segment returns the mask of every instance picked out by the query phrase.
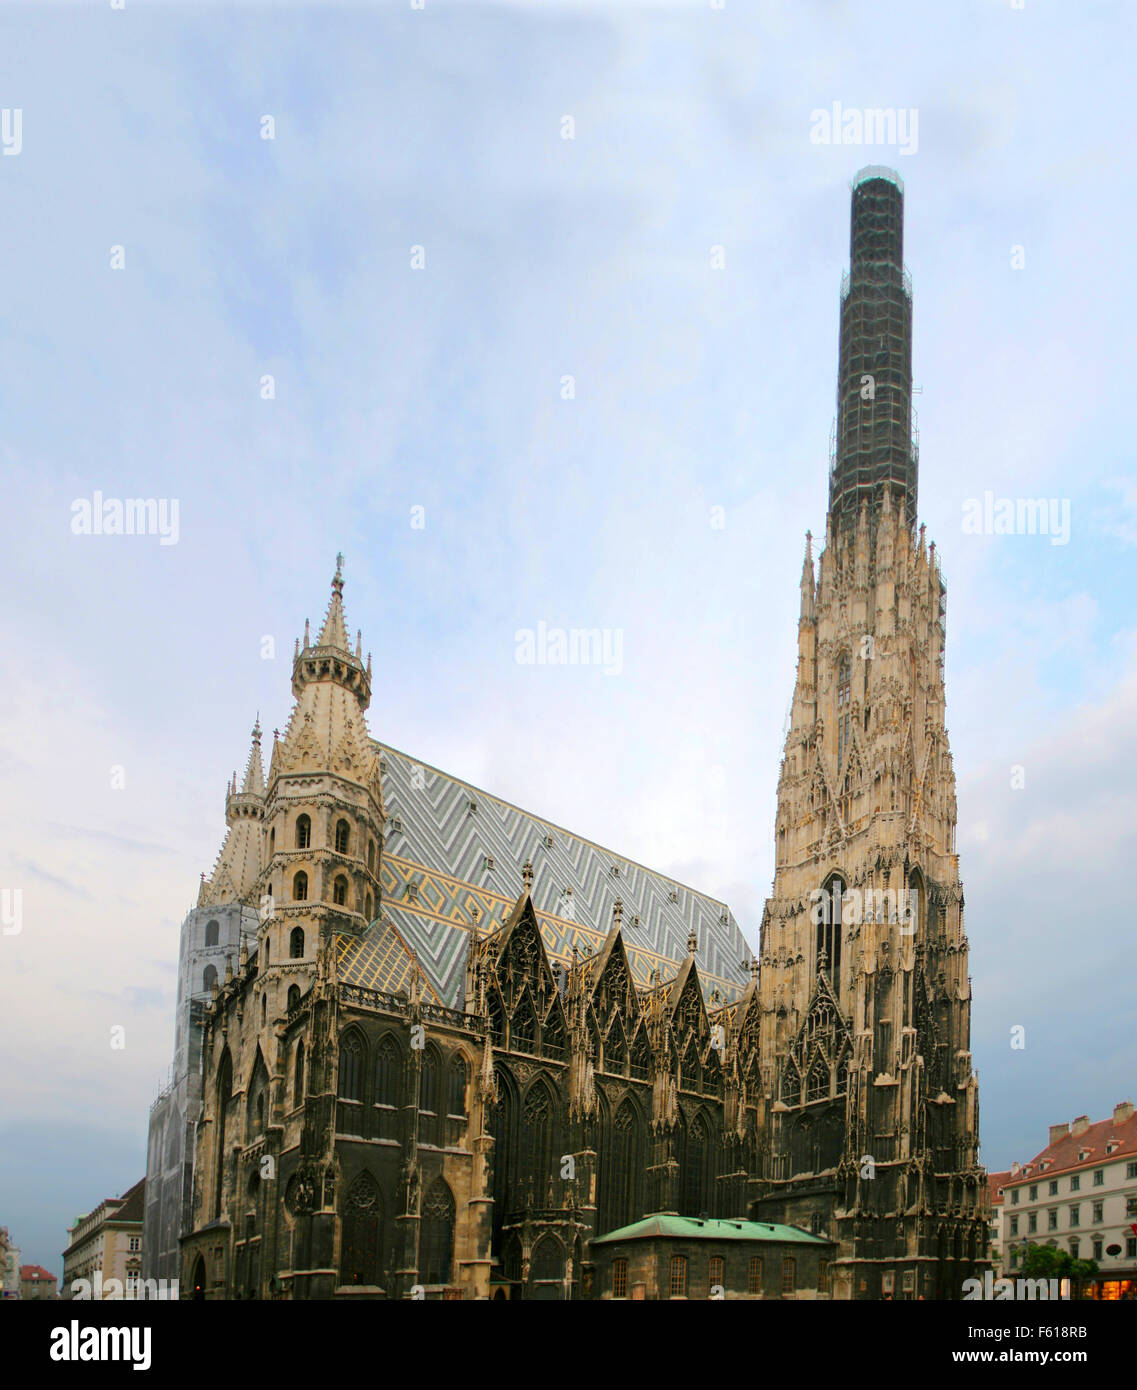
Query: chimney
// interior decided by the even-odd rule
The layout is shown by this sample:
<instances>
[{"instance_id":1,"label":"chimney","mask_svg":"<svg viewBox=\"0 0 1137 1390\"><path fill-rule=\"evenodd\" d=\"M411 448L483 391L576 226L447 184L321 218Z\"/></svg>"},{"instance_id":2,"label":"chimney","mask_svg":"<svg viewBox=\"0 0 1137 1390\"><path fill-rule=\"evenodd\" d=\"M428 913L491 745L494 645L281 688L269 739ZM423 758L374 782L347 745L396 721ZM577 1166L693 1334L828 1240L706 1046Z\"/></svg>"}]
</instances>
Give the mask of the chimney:
<instances>
[{"instance_id":1,"label":"chimney","mask_svg":"<svg viewBox=\"0 0 1137 1390\"><path fill-rule=\"evenodd\" d=\"M1090 1121L1088 1115L1082 1115L1074 1119L1071 1132L1075 1136L1079 1136L1087 1132L1090 1126Z\"/></svg>"},{"instance_id":2,"label":"chimney","mask_svg":"<svg viewBox=\"0 0 1137 1390\"><path fill-rule=\"evenodd\" d=\"M1117 1105L1113 1113L1113 1125L1118 1126L1124 1124L1134 1115L1134 1105L1132 1101L1124 1101Z\"/></svg>"},{"instance_id":3,"label":"chimney","mask_svg":"<svg viewBox=\"0 0 1137 1390\"><path fill-rule=\"evenodd\" d=\"M1051 1146L1055 1144L1060 1140L1068 1136L1070 1132L1070 1126L1066 1123L1051 1125L1049 1128L1049 1138L1048 1142Z\"/></svg>"}]
</instances>

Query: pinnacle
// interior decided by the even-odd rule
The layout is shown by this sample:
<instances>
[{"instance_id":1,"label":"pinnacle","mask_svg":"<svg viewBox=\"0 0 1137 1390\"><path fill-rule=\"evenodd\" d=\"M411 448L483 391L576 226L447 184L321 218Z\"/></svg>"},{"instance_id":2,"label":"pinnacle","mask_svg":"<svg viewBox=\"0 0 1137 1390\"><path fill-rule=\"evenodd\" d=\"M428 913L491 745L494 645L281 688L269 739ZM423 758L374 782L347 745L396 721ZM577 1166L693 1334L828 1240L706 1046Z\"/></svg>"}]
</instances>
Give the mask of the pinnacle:
<instances>
[{"instance_id":1,"label":"pinnacle","mask_svg":"<svg viewBox=\"0 0 1137 1390\"><path fill-rule=\"evenodd\" d=\"M260 748L261 730L258 714L252 733L252 745L241 791L245 794L263 795L265 790L263 767Z\"/></svg>"},{"instance_id":2,"label":"pinnacle","mask_svg":"<svg viewBox=\"0 0 1137 1390\"><path fill-rule=\"evenodd\" d=\"M337 565L332 584L332 595L322 628L316 642L316 647L331 647L339 649L350 654L350 649L342 603L343 585L342 571L343 557L342 553L337 555Z\"/></svg>"}]
</instances>

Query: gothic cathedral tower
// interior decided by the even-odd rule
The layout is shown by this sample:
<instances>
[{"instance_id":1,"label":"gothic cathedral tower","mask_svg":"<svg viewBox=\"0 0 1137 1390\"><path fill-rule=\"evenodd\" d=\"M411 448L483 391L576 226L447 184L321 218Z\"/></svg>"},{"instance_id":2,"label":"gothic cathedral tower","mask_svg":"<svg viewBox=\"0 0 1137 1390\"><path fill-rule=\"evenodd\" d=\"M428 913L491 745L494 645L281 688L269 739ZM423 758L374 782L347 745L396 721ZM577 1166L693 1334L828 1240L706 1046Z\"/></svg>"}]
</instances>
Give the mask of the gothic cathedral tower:
<instances>
[{"instance_id":1,"label":"gothic cathedral tower","mask_svg":"<svg viewBox=\"0 0 1137 1390\"><path fill-rule=\"evenodd\" d=\"M978 1097L970 1050L970 980L955 836L955 782L945 723L944 678L945 591L935 554L916 525L917 457L911 405L912 298L903 262L903 187L892 171L869 167L852 184L851 267L842 284L837 425L831 460L828 516L816 583L809 536L802 573L797 676L778 788L775 879L762 922L760 991L766 1103L766 1159L753 1214L827 1233L840 1245L832 1273L835 1298L955 1298L985 1253L983 1172L978 1165Z\"/></svg>"}]
</instances>

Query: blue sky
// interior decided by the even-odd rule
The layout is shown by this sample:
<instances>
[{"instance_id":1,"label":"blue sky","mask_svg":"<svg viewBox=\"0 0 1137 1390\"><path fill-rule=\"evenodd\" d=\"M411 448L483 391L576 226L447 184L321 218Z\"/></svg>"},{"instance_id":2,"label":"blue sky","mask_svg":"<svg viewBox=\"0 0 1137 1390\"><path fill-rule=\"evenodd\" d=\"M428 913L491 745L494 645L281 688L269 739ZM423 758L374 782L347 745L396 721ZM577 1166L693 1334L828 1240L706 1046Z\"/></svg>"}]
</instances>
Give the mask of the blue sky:
<instances>
[{"instance_id":1,"label":"blue sky","mask_svg":"<svg viewBox=\"0 0 1137 1390\"><path fill-rule=\"evenodd\" d=\"M0 107L22 111L21 153L1 158L0 449L7 526L0 560L7 633L0 693L1 885L23 890L24 932L0 939L0 1215L31 1260L58 1270L68 1221L142 1175L147 1109L170 1058L178 925L221 844L225 779L244 765L253 718L284 727L293 638L324 612L336 551L344 550L347 616L374 655L373 735L728 901L753 941L771 878L775 782L793 676L803 532L822 532L851 175L870 162L896 166L907 185L906 259L914 278L922 517L937 543L948 591L948 715L957 772L984 1159L993 1168L1038 1151L1048 1124L1134 1096L1135 1012L1126 886L1137 846L1137 671L1132 614L1137 502L1131 417L1137 200L1125 108L1136 23L1127 5L969 4L631 4L176 6L128 3L122 12L101 4L5 7ZM623 630L624 673L516 665L514 631L538 624ZM963 534L962 504L985 492L1071 500L1071 541ZM180 538L73 536L71 502L94 494L178 498ZM811 112L832 105L916 109L918 150L811 144Z\"/></svg>"}]
</instances>

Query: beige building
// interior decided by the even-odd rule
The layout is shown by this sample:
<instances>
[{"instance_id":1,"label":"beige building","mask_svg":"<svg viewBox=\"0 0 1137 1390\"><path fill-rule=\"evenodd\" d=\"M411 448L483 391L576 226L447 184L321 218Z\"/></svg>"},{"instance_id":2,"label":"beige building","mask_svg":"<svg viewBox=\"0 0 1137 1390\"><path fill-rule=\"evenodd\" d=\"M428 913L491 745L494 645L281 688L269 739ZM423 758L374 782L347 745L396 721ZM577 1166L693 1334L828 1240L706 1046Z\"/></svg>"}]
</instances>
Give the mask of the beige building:
<instances>
[{"instance_id":1,"label":"beige building","mask_svg":"<svg viewBox=\"0 0 1137 1390\"><path fill-rule=\"evenodd\" d=\"M54 1300L58 1298L56 1276L41 1266L35 1265L25 1265L20 1267L20 1300Z\"/></svg>"},{"instance_id":2,"label":"beige building","mask_svg":"<svg viewBox=\"0 0 1137 1390\"><path fill-rule=\"evenodd\" d=\"M1004 1185L1011 1175L1009 1171L988 1173L988 1207L990 1212L988 1254L994 1276L998 1278L1003 1276L1003 1261L1005 1245L1004 1214L1005 1205L1004 1194Z\"/></svg>"},{"instance_id":3,"label":"beige building","mask_svg":"<svg viewBox=\"0 0 1137 1390\"><path fill-rule=\"evenodd\" d=\"M1048 1146L1027 1164L1014 1164L1004 1181L1003 1247L1004 1273L1013 1277L1029 1244L1045 1244L1068 1252L1076 1258L1096 1261L1100 1272L1091 1289L1093 1297L1110 1300L1137 1297L1137 1118L1132 1101L1117 1104L1111 1118L1092 1123L1087 1115L1050 1127Z\"/></svg>"},{"instance_id":4,"label":"beige building","mask_svg":"<svg viewBox=\"0 0 1137 1390\"><path fill-rule=\"evenodd\" d=\"M87 1215L79 1218L69 1230L69 1244L64 1253L62 1298L136 1298L141 1274L145 1179L138 1182L121 1197L107 1199Z\"/></svg>"}]
</instances>

